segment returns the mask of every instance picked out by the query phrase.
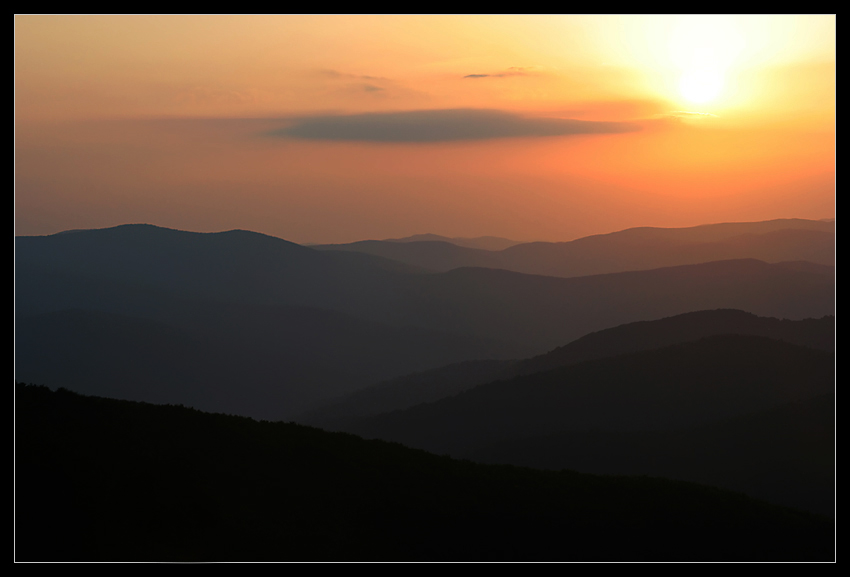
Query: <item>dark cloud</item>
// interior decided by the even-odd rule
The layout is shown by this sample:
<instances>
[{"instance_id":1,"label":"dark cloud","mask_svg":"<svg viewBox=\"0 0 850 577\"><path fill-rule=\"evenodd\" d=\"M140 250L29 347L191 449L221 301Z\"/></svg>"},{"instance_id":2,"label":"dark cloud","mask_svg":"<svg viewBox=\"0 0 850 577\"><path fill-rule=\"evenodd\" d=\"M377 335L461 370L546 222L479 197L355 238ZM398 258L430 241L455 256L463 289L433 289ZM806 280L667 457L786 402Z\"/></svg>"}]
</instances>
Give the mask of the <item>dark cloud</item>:
<instances>
[{"instance_id":1,"label":"dark cloud","mask_svg":"<svg viewBox=\"0 0 850 577\"><path fill-rule=\"evenodd\" d=\"M475 109L454 109L360 114L335 116L329 115L306 117L293 120L288 127L268 133L270 136L320 140L380 142L403 142L414 143L493 139L500 138L557 136L585 134L625 133L640 130L640 125L634 123L593 121L553 118L530 118L504 111Z\"/></svg>"},{"instance_id":2,"label":"dark cloud","mask_svg":"<svg viewBox=\"0 0 850 577\"><path fill-rule=\"evenodd\" d=\"M463 77L464 78L486 78L491 76L493 75L487 74L470 74Z\"/></svg>"},{"instance_id":3,"label":"dark cloud","mask_svg":"<svg viewBox=\"0 0 850 577\"><path fill-rule=\"evenodd\" d=\"M363 85L363 90L367 92L371 92L384 91L385 89L379 86L374 85L370 84L367 84Z\"/></svg>"}]
</instances>

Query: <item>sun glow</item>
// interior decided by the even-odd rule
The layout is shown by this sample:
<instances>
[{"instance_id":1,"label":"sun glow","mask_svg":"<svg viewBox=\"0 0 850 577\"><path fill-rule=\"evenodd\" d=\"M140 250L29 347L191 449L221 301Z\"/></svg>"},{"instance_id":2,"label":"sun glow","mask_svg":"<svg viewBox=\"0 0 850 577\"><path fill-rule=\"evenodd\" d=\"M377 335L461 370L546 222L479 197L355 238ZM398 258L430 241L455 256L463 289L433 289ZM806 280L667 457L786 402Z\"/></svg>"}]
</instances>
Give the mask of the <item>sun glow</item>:
<instances>
[{"instance_id":1,"label":"sun glow","mask_svg":"<svg viewBox=\"0 0 850 577\"><path fill-rule=\"evenodd\" d=\"M703 104L719 99L726 87L727 71L734 66L744 47L744 40L734 20L720 17L685 17L678 21L674 29L669 47L673 60L680 72L679 91L682 96L691 103Z\"/></svg>"},{"instance_id":2,"label":"sun glow","mask_svg":"<svg viewBox=\"0 0 850 577\"><path fill-rule=\"evenodd\" d=\"M723 89L724 83L724 78L722 72L715 68L706 67L692 70L686 72L682 75L679 86L680 92L688 101L698 104L704 104L716 99Z\"/></svg>"}]
</instances>

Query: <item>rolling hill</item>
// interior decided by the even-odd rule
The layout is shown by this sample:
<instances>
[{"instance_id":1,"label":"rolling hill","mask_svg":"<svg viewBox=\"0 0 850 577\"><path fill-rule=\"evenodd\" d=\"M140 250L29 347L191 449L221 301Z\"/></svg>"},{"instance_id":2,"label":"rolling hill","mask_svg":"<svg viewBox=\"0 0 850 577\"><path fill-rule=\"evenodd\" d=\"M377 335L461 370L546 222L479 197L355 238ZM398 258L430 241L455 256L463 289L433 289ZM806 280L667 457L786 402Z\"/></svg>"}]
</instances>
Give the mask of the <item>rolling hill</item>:
<instances>
[{"instance_id":1,"label":"rolling hill","mask_svg":"<svg viewBox=\"0 0 850 577\"><path fill-rule=\"evenodd\" d=\"M498 360L468 361L392 379L329 401L298 417L298 422L333 430L343 428L354 419L404 409L423 403L430 403L482 384L548 370L581 362L680 344L709 336L730 334L762 336L816 349L835 351L835 317L794 321L760 317L741 310L698 311L656 320L631 323L591 333L536 357L516 361Z\"/></svg>"},{"instance_id":2,"label":"rolling hill","mask_svg":"<svg viewBox=\"0 0 850 577\"><path fill-rule=\"evenodd\" d=\"M140 374L155 378L151 396L131 398L195 404L199 390L228 391L214 396L237 410L268 418L290 418L312 404L380 381L467 360L521 358L540 354L597 330L635 321L655 319L700 309L739 308L760 315L796 319L834 314L834 268L810 263L766 263L754 260L729 261L568 279L529 275L500 270L467 268L436 274L365 254L322 252L263 235L243 231L209 234L191 233L141 225L15 239L16 375L60 387L96 386L88 391L106 395L116 383L127 382L120 394L141 386ZM176 338L187 352L186 365L204 367L191 378L177 379L186 373L162 344ZM152 353L131 363L117 362L138 350ZM136 332L137 323L156 323L159 329ZM213 410L225 410L217 400L201 406ZM89 328L103 322L105 332L98 334Z\"/></svg>"},{"instance_id":3,"label":"rolling hill","mask_svg":"<svg viewBox=\"0 0 850 577\"><path fill-rule=\"evenodd\" d=\"M433 452L464 456L478 447L499 441L568 431L601 430L624 432L680 429L775 407L834 391L834 353L806 348L762 337L731 335L721 335L673 346L590 361L477 386L455 396L403 410L365 418L348 426L346 430L365 437L394 441Z\"/></svg>"},{"instance_id":4,"label":"rolling hill","mask_svg":"<svg viewBox=\"0 0 850 577\"><path fill-rule=\"evenodd\" d=\"M567 469L596 474L644 475L691 481L738 491L775 503L831 516L835 516L835 395L828 393L765 410L672 431L621 432L596 430L568 431L540 437L517 438L495 443L470 452L467 457L477 462L508 464L555 470Z\"/></svg>"},{"instance_id":5,"label":"rolling hill","mask_svg":"<svg viewBox=\"0 0 850 577\"><path fill-rule=\"evenodd\" d=\"M835 263L835 223L791 218L779 220L745 223L724 223L685 228L662 228L640 227L558 243L544 242L519 243L499 249L486 250L433 235L419 235L417 242L378 241L372 240L343 244L313 246L319 250L356 252L387 258L439 272L465 267L496 268L529 274L562 277L573 277L701 263L712 261L752 258L767 262L806 261L830 265Z\"/></svg>"},{"instance_id":6,"label":"rolling hill","mask_svg":"<svg viewBox=\"0 0 850 577\"><path fill-rule=\"evenodd\" d=\"M170 406L160 406L82 396L65 391L16 384L15 491L15 561L583 561L834 561L834 523L826 518L757 501L736 493L684 482L642 477L610 477L473 464L385 443L283 423L262 422Z\"/></svg>"}]
</instances>

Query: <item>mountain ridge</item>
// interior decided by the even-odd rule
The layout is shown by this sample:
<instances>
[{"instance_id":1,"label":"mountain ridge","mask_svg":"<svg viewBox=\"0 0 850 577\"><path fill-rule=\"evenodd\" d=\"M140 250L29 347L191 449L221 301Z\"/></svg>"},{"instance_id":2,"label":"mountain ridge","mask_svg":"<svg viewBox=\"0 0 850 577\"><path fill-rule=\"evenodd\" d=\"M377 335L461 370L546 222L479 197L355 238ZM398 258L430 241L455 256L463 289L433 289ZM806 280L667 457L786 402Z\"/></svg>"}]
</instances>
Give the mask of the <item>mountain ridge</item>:
<instances>
[{"instance_id":1,"label":"mountain ridge","mask_svg":"<svg viewBox=\"0 0 850 577\"><path fill-rule=\"evenodd\" d=\"M597 429L618 431L671 430L834 391L834 354L761 337L718 334L692 342L585 362L477 386L453 396L430 403L362 419L344 429L368 438L380 438L435 452L462 456L475 447L504 438L544 435L567 430Z\"/></svg>"},{"instance_id":2,"label":"mountain ridge","mask_svg":"<svg viewBox=\"0 0 850 577\"><path fill-rule=\"evenodd\" d=\"M775 219L777 220L743 223L722 223L681 228L638 227L584 237L566 242L549 242L539 241L515 244L500 251L481 250L452 243L446 238L404 243L370 240L345 244L315 245L318 250L350 251L367 253L441 272L467 266L503 269L526 273L567 278L582 276L749 257L770 262L805 260L828 264L835 263L834 223L801 219Z\"/></svg>"},{"instance_id":3,"label":"mountain ridge","mask_svg":"<svg viewBox=\"0 0 850 577\"><path fill-rule=\"evenodd\" d=\"M411 407L422 402L432 402L488 382L526 375L584 361L604 358L692 341L705 336L720 334L758 335L823 350L834 350L835 325L833 317L795 321L763 317L731 308L710 311L697 311L650 321L640 321L593 332L536 357L509 361L469 361L402 377L357 391L318 407L298 417L299 422L332 429L342 427L353 419Z\"/></svg>"}]
</instances>

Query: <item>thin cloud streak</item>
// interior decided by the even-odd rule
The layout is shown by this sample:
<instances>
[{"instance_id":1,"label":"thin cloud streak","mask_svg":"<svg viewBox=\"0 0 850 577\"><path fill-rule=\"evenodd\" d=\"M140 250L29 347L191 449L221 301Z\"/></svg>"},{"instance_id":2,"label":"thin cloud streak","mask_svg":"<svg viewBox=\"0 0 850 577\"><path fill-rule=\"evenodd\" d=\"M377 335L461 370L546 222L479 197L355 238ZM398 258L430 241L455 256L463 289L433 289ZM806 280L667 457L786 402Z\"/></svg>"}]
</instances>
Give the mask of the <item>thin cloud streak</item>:
<instances>
[{"instance_id":1,"label":"thin cloud streak","mask_svg":"<svg viewBox=\"0 0 850 577\"><path fill-rule=\"evenodd\" d=\"M640 124L627 122L586 121L556 118L528 118L517 114L496 110L474 109L452 109L448 110L428 110L347 115L324 115L295 119L290 126L266 134L273 137L318 140L410 143L420 143L529 137L563 136L585 134L611 134L635 132L641 129Z\"/></svg>"},{"instance_id":2,"label":"thin cloud streak","mask_svg":"<svg viewBox=\"0 0 850 577\"><path fill-rule=\"evenodd\" d=\"M525 67L509 67L506 71L498 73L478 73L465 75L463 79L492 78L502 78L518 76L527 76L532 73L532 69Z\"/></svg>"}]
</instances>

